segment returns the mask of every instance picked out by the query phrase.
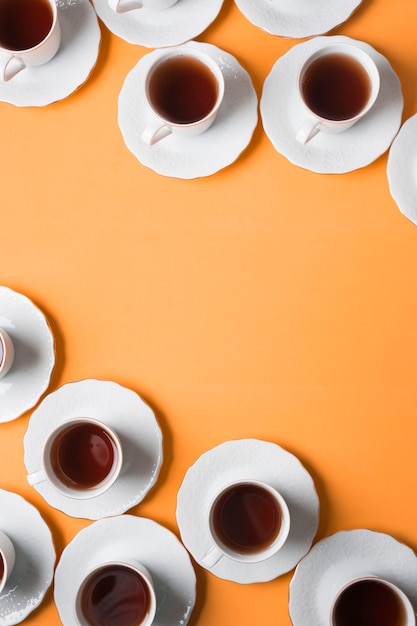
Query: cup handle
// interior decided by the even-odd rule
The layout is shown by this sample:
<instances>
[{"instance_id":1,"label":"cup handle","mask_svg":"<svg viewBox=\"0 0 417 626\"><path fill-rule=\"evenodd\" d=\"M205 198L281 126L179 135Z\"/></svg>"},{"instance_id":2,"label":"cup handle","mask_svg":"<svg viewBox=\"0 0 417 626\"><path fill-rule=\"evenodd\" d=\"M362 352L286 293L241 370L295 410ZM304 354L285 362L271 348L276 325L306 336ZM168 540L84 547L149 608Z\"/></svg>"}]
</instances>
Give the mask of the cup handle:
<instances>
[{"instance_id":1,"label":"cup handle","mask_svg":"<svg viewBox=\"0 0 417 626\"><path fill-rule=\"evenodd\" d=\"M142 133L142 139L147 145L152 146L159 142L162 139L170 135L172 132L171 128L165 124L161 123L158 119L153 122L150 122L147 126Z\"/></svg>"},{"instance_id":2,"label":"cup handle","mask_svg":"<svg viewBox=\"0 0 417 626\"><path fill-rule=\"evenodd\" d=\"M47 480L47 477L43 469L41 469L36 472L27 475L27 479L29 484L32 486L39 483Z\"/></svg>"},{"instance_id":3,"label":"cup handle","mask_svg":"<svg viewBox=\"0 0 417 626\"><path fill-rule=\"evenodd\" d=\"M202 565L209 568L213 567L223 556L223 554L216 546L212 546L204 555L202 558Z\"/></svg>"},{"instance_id":4,"label":"cup handle","mask_svg":"<svg viewBox=\"0 0 417 626\"><path fill-rule=\"evenodd\" d=\"M10 56L4 61L2 68L1 76L3 81L6 82L10 80L22 70L26 67L25 63L20 59L14 56Z\"/></svg>"},{"instance_id":5,"label":"cup handle","mask_svg":"<svg viewBox=\"0 0 417 626\"><path fill-rule=\"evenodd\" d=\"M137 9L143 9L143 2L140 0L108 0L108 4L111 9L117 13L123 13Z\"/></svg>"},{"instance_id":6,"label":"cup handle","mask_svg":"<svg viewBox=\"0 0 417 626\"><path fill-rule=\"evenodd\" d=\"M320 130L320 122L312 118L313 119L307 119L300 128L296 134L296 138L300 143L305 144L309 142Z\"/></svg>"}]
</instances>

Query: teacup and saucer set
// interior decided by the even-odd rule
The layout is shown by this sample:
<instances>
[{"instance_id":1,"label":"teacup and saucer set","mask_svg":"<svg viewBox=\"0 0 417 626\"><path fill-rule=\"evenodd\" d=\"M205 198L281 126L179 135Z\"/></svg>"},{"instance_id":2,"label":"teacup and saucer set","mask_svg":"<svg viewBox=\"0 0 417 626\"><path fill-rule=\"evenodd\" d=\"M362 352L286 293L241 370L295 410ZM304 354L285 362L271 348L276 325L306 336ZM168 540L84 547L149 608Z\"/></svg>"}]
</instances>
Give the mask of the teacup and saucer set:
<instances>
[{"instance_id":1,"label":"teacup and saucer set","mask_svg":"<svg viewBox=\"0 0 417 626\"><path fill-rule=\"evenodd\" d=\"M417 599L417 557L412 549L387 534L366 529L356 529L336 533L318 542L300 562L296 568L290 583L289 598L289 612L293 626L336 626L364 623L374 625L386 624L390 626L415 626ZM356 613L361 604L362 619ZM363 621L363 612L368 619Z\"/></svg>"},{"instance_id":2,"label":"teacup and saucer set","mask_svg":"<svg viewBox=\"0 0 417 626\"><path fill-rule=\"evenodd\" d=\"M0 78L0 100L21 107L44 106L63 99L70 95L86 81L97 61L101 36L97 16L91 3L87 0L48 0L54 16L50 31L45 33L45 38L32 47L26 49L30 44L22 46L22 49L15 53L15 47L11 42L7 48L11 52L6 52L4 43L0 41L0 64L2 80Z\"/></svg>"},{"instance_id":3,"label":"teacup and saucer set","mask_svg":"<svg viewBox=\"0 0 417 626\"><path fill-rule=\"evenodd\" d=\"M389 148L400 127L404 101L399 80L386 58L366 43L343 36L322 36L297 44L277 61L264 82L260 104L260 111L264 129L275 149L292 163L308 170L319 173L336 174L346 173L369 165ZM345 86L354 85L347 93L358 93L358 102L346 96L342 103L325 102L321 94L327 93L322 86L332 84L328 79L326 84L319 81L332 70L330 63L335 66L337 60L338 70L347 76Z\"/></svg>"},{"instance_id":4,"label":"teacup and saucer set","mask_svg":"<svg viewBox=\"0 0 417 626\"><path fill-rule=\"evenodd\" d=\"M158 48L179 45L200 35L215 19L221 10L224 0L92 0L98 16L112 33L130 43L150 48Z\"/></svg>"},{"instance_id":5,"label":"teacup and saucer set","mask_svg":"<svg viewBox=\"0 0 417 626\"><path fill-rule=\"evenodd\" d=\"M0 423L14 420L33 407L48 388L55 363L55 346L53 334L47 320L41 310L28 298L24 295L4 286L0 286Z\"/></svg>"},{"instance_id":6,"label":"teacup and saucer set","mask_svg":"<svg viewBox=\"0 0 417 626\"><path fill-rule=\"evenodd\" d=\"M58 563L55 574L54 598L63 626L77 626L84 623L83 613L89 610L88 596L105 584L108 576L117 581L119 576L128 574L145 579L145 586L149 591L148 614L143 617L139 624L157 626L186 626L194 608L196 596L196 576L189 556L184 547L173 533L153 520L127 514L122 516L99 520L79 532L64 550ZM124 604L123 588L118 599L117 589L108 593L106 599L117 612L117 606ZM108 603L105 608L107 615L110 609Z\"/></svg>"},{"instance_id":7,"label":"teacup and saucer set","mask_svg":"<svg viewBox=\"0 0 417 626\"><path fill-rule=\"evenodd\" d=\"M417 152L416 148L417 126L417 116L416 114L406 120L393 142L388 156L387 169L387 173L390 193L397 205L401 213L410 220L413 224L417 225L416 181L417 167Z\"/></svg>"},{"instance_id":8,"label":"teacup and saucer set","mask_svg":"<svg viewBox=\"0 0 417 626\"><path fill-rule=\"evenodd\" d=\"M274 443L251 438L225 442L206 452L188 469L178 493L176 514L177 522L183 543L198 564L219 578L245 584L270 581L294 568L310 549L318 528L319 499L311 476L295 456Z\"/></svg>"},{"instance_id":9,"label":"teacup and saucer set","mask_svg":"<svg viewBox=\"0 0 417 626\"><path fill-rule=\"evenodd\" d=\"M36 508L19 495L0 488L0 626L11 626L21 622L40 605L53 580L56 556L51 533L47 525Z\"/></svg>"},{"instance_id":10,"label":"teacup and saucer set","mask_svg":"<svg viewBox=\"0 0 417 626\"><path fill-rule=\"evenodd\" d=\"M332 2L328 0L288 0L235 0L237 6L250 22L269 33L278 36L301 39L326 33L346 21L362 2L362 0L344 0L340 2Z\"/></svg>"},{"instance_id":11,"label":"teacup and saucer set","mask_svg":"<svg viewBox=\"0 0 417 626\"><path fill-rule=\"evenodd\" d=\"M73 517L95 520L121 514L139 503L154 485L157 479L163 458L161 429L152 410L135 392L114 382L90 379L67 384L45 397L31 415L24 439L24 460L29 482L51 506Z\"/></svg>"},{"instance_id":12,"label":"teacup and saucer set","mask_svg":"<svg viewBox=\"0 0 417 626\"><path fill-rule=\"evenodd\" d=\"M250 142L258 120L258 99L249 75L233 56L211 44L191 41L181 46L156 50L144 56L128 74L119 95L118 108L118 124L127 147L143 165L165 176L187 179L209 176L233 163ZM152 80L163 63L177 63L179 57L193 64L199 64L203 69L204 93L213 91L213 99L208 99L208 110L197 119L185 122L178 116L179 122L164 120L164 116L152 101L154 90ZM187 96L193 107L198 100L195 95ZM165 85L167 80L157 81L156 93L158 98L158 84ZM162 132L151 131L158 122ZM168 109L176 99L171 97L168 101ZM187 68L186 75L193 75ZM183 112L172 112L181 116ZM210 85L214 81L214 88Z\"/></svg>"}]
</instances>

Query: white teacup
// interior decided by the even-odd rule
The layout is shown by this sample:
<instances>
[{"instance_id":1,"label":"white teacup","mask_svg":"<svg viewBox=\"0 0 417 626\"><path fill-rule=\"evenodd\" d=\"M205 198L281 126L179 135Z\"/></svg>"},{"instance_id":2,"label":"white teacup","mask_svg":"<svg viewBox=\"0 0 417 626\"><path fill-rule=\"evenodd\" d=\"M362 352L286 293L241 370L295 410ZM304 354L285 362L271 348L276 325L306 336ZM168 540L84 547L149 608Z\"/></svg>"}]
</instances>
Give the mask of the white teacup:
<instances>
[{"instance_id":1,"label":"white teacup","mask_svg":"<svg viewBox=\"0 0 417 626\"><path fill-rule=\"evenodd\" d=\"M301 143L305 144L320 132L335 133L343 132L351 127L368 113L376 101L379 92L380 82L380 77L378 69L374 61L366 51L358 46L348 43L328 43L311 54L303 62L298 74L298 95L307 116L296 134L296 139Z\"/></svg>"},{"instance_id":2,"label":"white teacup","mask_svg":"<svg viewBox=\"0 0 417 626\"><path fill-rule=\"evenodd\" d=\"M3 81L10 80L26 67L43 65L52 59L58 51L61 40L61 33L56 2L55 0L0 0L0 54L0 74Z\"/></svg>"},{"instance_id":3,"label":"white teacup","mask_svg":"<svg viewBox=\"0 0 417 626\"><path fill-rule=\"evenodd\" d=\"M77 499L85 499L99 496L112 486L120 474L122 468L123 458L122 446L119 438L114 430L99 420L89 417L80 417L67 420L57 427L48 437L44 445L42 453L42 467L37 471L27 475L28 483L32 485L47 481L56 489L65 496Z\"/></svg>"},{"instance_id":4,"label":"white teacup","mask_svg":"<svg viewBox=\"0 0 417 626\"><path fill-rule=\"evenodd\" d=\"M205 567L212 567L224 556L243 563L251 563L263 561L276 554L283 546L287 540L290 528L290 515L288 507L282 495L270 485L261 481L252 479L243 479L225 485L213 498L208 508L207 515L207 523L212 545L203 557L202 562Z\"/></svg>"},{"instance_id":5,"label":"white teacup","mask_svg":"<svg viewBox=\"0 0 417 626\"><path fill-rule=\"evenodd\" d=\"M355 626L365 623L369 626L415 626L416 618L414 609L407 595L397 586L390 581L381 577L372 575L365 575L350 580L341 587L335 595L331 606L329 618L329 626ZM365 614L367 621L362 621Z\"/></svg>"},{"instance_id":6,"label":"white teacup","mask_svg":"<svg viewBox=\"0 0 417 626\"><path fill-rule=\"evenodd\" d=\"M154 621L156 610L156 597L151 574L142 564L132 559L123 559L123 561L104 562L91 568L80 584L74 602L74 613L77 623L81 626L100 626L103 622L103 616L112 618L112 622L122 626L128 623L137 626L150 626Z\"/></svg>"},{"instance_id":7,"label":"white teacup","mask_svg":"<svg viewBox=\"0 0 417 626\"><path fill-rule=\"evenodd\" d=\"M10 538L2 531L0 531L0 594L1 594L6 585L7 581L11 575L15 562L15 551L14 546Z\"/></svg>"},{"instance_id":8,"label":"white teacup","mask_svg":"<svg viewBox=\"0 0 417 626\"><path fill-rule=\"evenodd\" d=\"M224 96L224 78L220 67L211 56L200 50L183 46L177 46L167 50L158 57L148 70L145 82L145 96L152 117L142 134L142 141L151 146L172 133L185 137L193 137L206 131L213 124L218 112Z\"/></svg>"},{"instance_id":9,"label":"white teacup","mask_svg":"<svg viewBox=\"0 0 417 626\"><path fill-rule=\"evenodd\" d=\"M0 379L7 374L11 368L13 363L15 354L14 347L12 340L8 333L4 329L0 329Z\"/></svg>"},{"instance_id":10,"label":"white teacup","mask_svg":"<svg viewBox=\"0 0 417 626\"><path fill-rule=\"evenodd\" d=\"M161 10L166 9L174 5L178 0L108 0L108 4L111 9L117 13L123 13L139 9L157 10Z\"/></svg>"}]
</instances>

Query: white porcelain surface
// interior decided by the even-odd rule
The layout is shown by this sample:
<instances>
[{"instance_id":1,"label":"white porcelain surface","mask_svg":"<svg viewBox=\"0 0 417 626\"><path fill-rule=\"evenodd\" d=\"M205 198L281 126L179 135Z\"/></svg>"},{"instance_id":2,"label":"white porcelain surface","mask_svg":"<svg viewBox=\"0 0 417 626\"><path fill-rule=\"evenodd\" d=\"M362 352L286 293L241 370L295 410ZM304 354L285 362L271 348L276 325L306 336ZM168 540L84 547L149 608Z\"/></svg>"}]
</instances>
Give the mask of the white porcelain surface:
<instances>
[{"instance_id":1,"label":"white porcelain surface","mask_svg":"<svg viewBox=\"0 0 417 626\"><path fill-rule=\"evenodd\" d=\"M403 108L403 99L400 82L387 59L367 44L344 36L326 36L314 38L296 45L280 58L276 62L264 83L260 105L260 109L264 130L277 151L294 164L309 170L320 173L345 173L366 166L375 160L388 149L400 127ZM353 127L340 134L320 133L305 146L296 140L296 133L305 118L302 106L297 95L297 76L300 65L307 55L329 42L340 43L354 43L368 52L375 62L379 70L381 80L379 96L371 111Z\"/></svg>"},{"instance_id":2,"label":"white porcelain surface","mask_svg":"<svg viewBox=\"0 0 417 626\"><path fill-rule=\"evenodd\" d=\"M131 515L124 515L98 521L79 532L64 550L56 569L54 590L55 600L63 626L77 626L74 616L73 603L78 586L92 565L105 561L133 558L143 564L150 572L155 588L157 603L157 610L153 626L185 626L191 616L196 596L196 579L194 570L187 552L173 533L152 520Z\"/></svg>"},{"instance_id":3,"label":"white porcelain surface","mask_svg":"<svg viewBox=\"0 0 417 626\"><path fill-rule=\"evenodd\" d=\"M415 610L417 606L417 558L412 549L386 534L364 529L338 532L318 542L296 568L290 585L289 604L290 615L293 626L328 626L328 617L333 596L343 583L358 576L374 574L390 581L399 587L409 598Z\"/></svg>"},{"instance_id":4,"label":"white porcelain surface","mask_svg":"<svg viewBox=\"0 0 417 626\"><path fill-rule=\"evenodd\" d=\"M150 48L158 48L177 45L192 39L202 33L215 19L220 11L224 0L179 0L171 7L161 10L139 9L123 13L115 13L108 5L108 0L92 0L97 14L111 32L128 42Z\"/></svg>"},{"instance_id":5,"label":"white porcelain surface","mask_svg":"<svg viewBox=\"0 0 417 626\"><path fill-rule=\"evenodd\" d=\"M0 381L0 422L6 422L17 418L36 404L49 385L55 362L55 350L52 332L44 315L27 296L0 285L0 325L10 336L13 342L15 353L13 364L10 370Z\"/></svg>"},{"instance_id":6,"label":"white porcelain surface","mask_svg":"<svg viewBox=\"0 0 417 626\"><path fill-rule=\"evenodd\" d=\"M139 503L156 482L162 462L162 434L154 414L148 405L134 392L113 382L90 379L67 384L45 397L37 409L32 413L24 440L24 461L28 474L40 469L43 443L52 430L60 423L72 417L91 417L101 420L116 431L121 440L124 460L120 476L108 491L88 500L77 500L61 494L46 481L38 483L34 487L50 505L73 517L97 519L123 513Z\"/></svg>"},{"instance_id":7,"label":"white porcelain surface","mask_svg":"<svg viewBox=\"0 0 417 626\"><path fill-rule=\"evenodd\" d=\"M11 575L3 591L0 595L0 626L9 626L22 622L34 610L41 604L46 592L52 583L56 556L51 532L36 508L19 495L12 492L0 489L0 527L12 540L16 553L16 561Z\"/></svg>"},{"instance_id":8,"label":"white porcelain surface","mask_svg":"<svg viewBox=\"0 0 417 626\"><path fill-rule=\"evenodd\" d=\"M412 222L417 225L417 204L416 200L417 194L417 114L406 120L393 142L388 156L387 171L390 192L398 207L402 214Z\"/></svg>"},{"instance_id":9,"label":"white porcelain surface","mask_svg":"<svg viewBox=\"0 0 417 626\"><path fill-rule=\"evenodd\" d=\"M277 554L260 563L240 563L225 556L209 570L218 577L240 583L264 582L275 578L291 570L308 551L317 532L319 509L319 501L313 481L310 475L295 456L274 443L255 439L240 439L226 442L204 453L188 470L178 493L177 506L177 521L183 543L198 563L203 567L202 558L210 548L211 544L207 521L207 510L214 495L229 482L247 478L254 478L266 482L278 490L286 501L290 512L291 526L288 538L284 546Z\"/></svg>"},{"instance_id":10,"label":"white porcelain surface","mask_svg":"<svg viewBox=\"0 0 417 626\"><path fill-rule=\"evenodd\" d=\"M236 4L241 11L252 23L271 34L293 38L303 38L326 33L347 20L360 4L362 0L307 0L235 0Z\"/></svg>"},{"instance_id":11,"label":"white porcelain surface","mask_svg":"<svg viewBox=\"0 0 417 626\"><path fill-rule=\"evenodd\" d=\"M145 73L155 59L164 54L164 50L156 50L144 56L127 76L119 96L119 126L126 144L129 149L142 164L162 175L186 179L208 176L231 164L249 144L258 120L258 100L250 77L233 56L213 45L197 42L188 42L185 46L192 48L203 50L218 62L223 73L225 81L225 92L222 104L213 125L201 135L191 138L183 138L173 134L162 140L156 146L148 146L142 141L141 136L151 114L146 103L144 92Z\"/></svg>"},{"instance_id":12,"label":"white porcelain surface","mask_svg":"<svg viewBox=\"0 0 417 626\"><path fill-rule=\"evenodd\" d=\"M97 60L101 35L96 14L93 7L88 0L63 0L58 3L58 12L61 28L61 45L55 57L47 63L38 67L28 67L6 83L0 83L0 100L22 107L35 106L44 106L65 98L75 91L80 85L86 81Z\"/></svg>"}]
</instances>

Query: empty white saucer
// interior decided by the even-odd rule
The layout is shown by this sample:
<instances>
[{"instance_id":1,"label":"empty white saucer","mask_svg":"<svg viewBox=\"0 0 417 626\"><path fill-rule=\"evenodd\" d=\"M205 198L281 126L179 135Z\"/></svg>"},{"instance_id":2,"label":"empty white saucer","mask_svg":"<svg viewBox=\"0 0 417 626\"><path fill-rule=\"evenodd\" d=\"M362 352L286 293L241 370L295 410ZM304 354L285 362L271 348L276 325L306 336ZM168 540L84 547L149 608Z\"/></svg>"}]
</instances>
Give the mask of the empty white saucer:
<instances>
[{"instance_id":1,"label":"empty white saucer","mask_svg":"<svg viewBox=\"0 0 417 626\"><path fill-rule=\"evenodd\" d=\"M300 39L326 33L347 20L360 4L362 0L342 0L335 2L331 0L291 0L235 0L236 4L241 11L253 24L274 35Z\"/></svg>"},{"instance_id":2,"label":"empty white saucer","mask_svg":"<svg viewBox=\"0 0 417 626\"><path fill-rule=\"evenodd\" d=\"M403 99L400 82L387 59L366 43L343 36L326 36L314 38L296 45L276 62L264 83L260 104L260 109L264 130L277 151L294 164L309 170L320 173L345 173L366 166L375 160L388 149L400 127L403 108ZM305 117L297 92L297 78L299 67L306 56L328 43L345 43L352 43L367 51L374 60L380 73L380 91L376 102L369 113L352 127L344 132L333 134L321 132L305 145L296 140L296 134L303 122Z\"/></svg>"},{"instance_id":3,"label":"empty white saucer","mask_svg":"<svg viewBox=\"0 0 417 626\"><path fill-rule=\"evenodd\" d=\"M202 558L211 546L206 517L209 503L222 486L231 481L249 478L259 479L275 487L283 496L290 510L291 522L290 532L286 543L277 554L260 563L239 563L224 555L210 570L213 574L220 578L242 583L265 582L273 579L291 570L309 550L317 531L319 510L319 501L313 481L310 475L295 456L274 443L255 439L240 439L226 442L204 453L187 472L178 493L177 504L177 521L183 543L198 563L203 567Z\"/></svg>"},{"instance_id":4,"label":"empty white saucer","mask_svg":"<svg viewBox=\"0 0 417 626\"><path fill-rule=\"evenodd\" d=\"M88 0L63 0L57 3L62 37L60 48L55 57L50 61L42 66L26 68L8 82L0 82L0 100L22 107L35 106L44 106L65 98L75 91L80 85L86 81L97 60L101 35L96 13Z\"/></svg>"},{"instance_id":5,"label":"empty white saucer","mask_svg":"<svg viewBox=\"0 0 417 626\"><path fill-rule=\"evenodd\" d=\"M172 134L153 146L149 146L142 141L141 135L151 114L144 95L145 72L159 55L165 54L163 50L156 50L144 56L127 76L119 96L119 106L118 121L126 145L142 164L162 175L186 179L208 176L230 165L249 144L258 120L258 100L250 77L233 56L209 43L189 42L184 46L203 50L217 61L223 73L225 81L225 95L215 122L207 131L196 137L186 138Z\"/></svg>"},{"instance_id":6,"label":"empty white saucer","mask_svg":"<svg viewBox=\"0 0 417 626\"><path fill-rule=\"evenodd\" d=\"M97 519L123 513L140 502L156 482L162 462L162 433L152 410L136 393L113 382L90 379L67 384L45 397L36 410L32 413L24 440L24 461L28 474L38 471L41 467L42 446L49 434L57 425L70 418L84 416L100 419L115 430L121 440L123 451L123 466L121 475L107 492L92 498L79 500L61 494L46 481L37 483L34 487L50 505L73 517Z\"/></svg>"},{"instance_id":7,"label":"empty white saucer","mask_svg":"<svg viewBox=\"0 0 417 626\"><path fill-rule=\"evenodd\" d=\"M79 626L74 616L73 604L76 591L81 581L86 576L89 566L112 560L135 559L144 565L150 572L155 588L158 609L152 626L185 626L188 622L195 604L196 592L196 577L190 558L183 546L172 532L150 519L128 515L124 515L95 522L78 533L63 551L56 569L54 591L55 601L63 626Z\"/></svg>"},{"instance_id":8,"label":"empty white saucer","mask_svg":"<svg viewBox=\"0 0 417 626\"><path fill-rule=\"evenodd\" d=\"M41 604L48 589L52 583L56 556L51 533L49 528L36 508L16 493L0 489L0 529L12 540L16 553L16 560L12 573L0 595L0 626L10 626L20 623Z\"/></svg>"},{"instance_id":9,"label":"empty white saucer","mask_svg":"<svg viewBox=\"0 0 417 626\"><path fill-rule=\"evenodd\" d=\"M5 329L12 339L15 350L15 355L12 367L9 371L0 381L0 422L10 421L20 416L35 405L48 387L55 364L55 353L54 338L49 325L44 315L32 301L24 295L4 286L0 286L0 327Z\"/></svg>"},{"instance_id":10,"label":"empty white saucer","mask_svg":"<svg viewBox=\"0 0 417 626\"><path fill-rule=\"evenodd\" d=\"M157 48L181 44L201 34L214 20L220 11L224 0L178 0L173 6L163 10L137 9L123 13L116 13L108 5L107 0L93 0L97 14L111 32L128 42L150 48Z\"/></svg>"},{"instance_id":11,"label":"empty white saucer","mask_svg":"<svg viewBox=\"0 0 417 626\"><path fill-rule=\"evenodd\" d=\"M417 141L417 113L407 120L403 125L394 140L390 149L387 166L387 173L390 192L398 207L402 214L417 226L417 204L416 200L417 186Z\"/></svg>"},{"instance_id":12,"label":"empty white saucer","mask_svg":"<svg viewBox=\"0 0 417 626\"><path fill-rule=\"evenodd\" d=\"M298 565L290 583L289 606L290 615L293 626L328 626L330 609L334 593L341 585L341 581L346 582L350 579L364 575L377 575L394 583L408 596L415 609L417 608L417 558L413 550L389 535L364 529L338 532L318 542Z\"/></svg>"}]
</instances>

